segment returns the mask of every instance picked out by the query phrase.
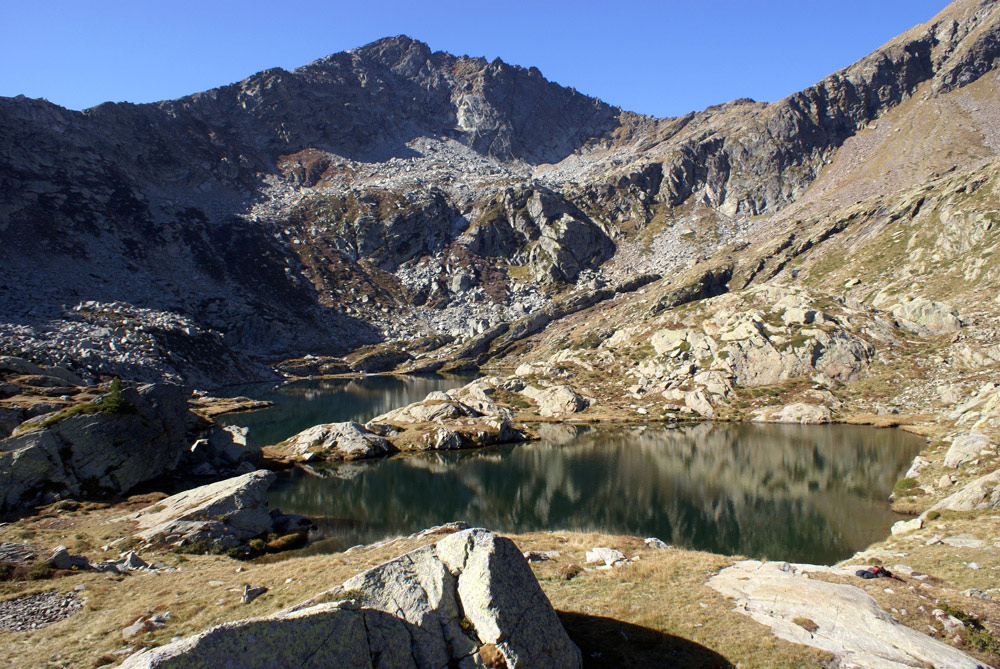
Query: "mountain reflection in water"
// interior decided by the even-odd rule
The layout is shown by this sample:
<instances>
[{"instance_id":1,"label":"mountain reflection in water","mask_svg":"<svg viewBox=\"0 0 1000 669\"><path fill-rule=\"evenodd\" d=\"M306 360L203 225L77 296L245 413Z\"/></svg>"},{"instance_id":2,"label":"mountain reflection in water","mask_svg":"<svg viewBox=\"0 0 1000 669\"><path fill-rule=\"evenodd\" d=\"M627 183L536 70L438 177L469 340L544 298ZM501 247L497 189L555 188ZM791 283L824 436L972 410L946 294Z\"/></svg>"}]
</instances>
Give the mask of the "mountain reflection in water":
<instances>
[{"instance_id":1,"label":"mountain reflection in water","mask_svg":"<svg viewBox=\"0 0 1000 669\"><path fill-rule=\"evenodd\" d=\"M883 537L898 517L889 510L885 499L921 446L922 439L900 431L850 426L794 426L705 423L686 427L594 428L555 424L542 426L542 442L471 451L401 455L387 460L345 464L327 471L325 479L298 471L281 477L270 495L271 506L320 518L320 533L328 537L310 547L315 552L333 551L455 520L507 532L562 529L657 537L674 545L722 553L831 564Z\"/></svg>"},{"instance_id":2,"label":"mountain reflection in water","mask_svg":"<svg viewBox=\"0 0 1000 669\"><path fill-rule=\"evenodd\" d=\"M471 377L454 376L442 377L437 376L419 377L371 376L360 378L305 379L279 385L265 384L228 388L228 396L244 395L255 399L272 401L275 405L265 410L228 415L221 418L219 422L250 427L253 438L262 445L274 444L317 424L353 421L363 423L378 415L423 399L432 391L445 391L462 386L471 381Z\"/></svg>"}]
</instances>

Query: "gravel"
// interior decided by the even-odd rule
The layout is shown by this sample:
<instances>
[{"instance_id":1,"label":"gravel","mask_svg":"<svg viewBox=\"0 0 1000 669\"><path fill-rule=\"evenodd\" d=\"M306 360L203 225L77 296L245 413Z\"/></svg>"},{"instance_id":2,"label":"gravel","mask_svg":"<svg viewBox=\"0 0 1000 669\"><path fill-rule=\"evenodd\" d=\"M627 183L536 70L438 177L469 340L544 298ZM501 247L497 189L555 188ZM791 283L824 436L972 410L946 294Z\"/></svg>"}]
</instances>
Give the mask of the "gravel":
<instances>
[{"instance_id":1,"label":"gravel","mask_svg":"<svg viewBox=\"0 0 1000 669\"><path fill-rule=\"evenodd\" d=\"M15 599L0 603L0 629L15 631L23 631L43 628L68 617L82 607L83 601L71 593L61 593L56 590L22 596Z\"/></svg>"}]
</instances>

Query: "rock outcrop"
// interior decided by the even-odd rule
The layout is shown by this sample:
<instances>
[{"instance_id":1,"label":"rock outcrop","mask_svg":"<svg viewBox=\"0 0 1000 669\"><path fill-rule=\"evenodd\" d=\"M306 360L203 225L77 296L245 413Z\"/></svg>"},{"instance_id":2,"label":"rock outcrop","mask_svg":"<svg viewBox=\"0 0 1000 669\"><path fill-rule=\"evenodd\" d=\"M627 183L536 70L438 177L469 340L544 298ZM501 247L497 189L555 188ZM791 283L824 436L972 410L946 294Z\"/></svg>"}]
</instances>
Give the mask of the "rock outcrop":
<instances>
[{"instance_id":1,"label":"rock outcrop","mask_svg":"<svg viewBox=\"0 0 1000 669\"><path fill-rule=\"evenodd\" d=\"M386 456L396 452L396 448L385 438L370 431L360 424L351 422L316 425L301 432L275 446L270 450L283 456L303 461L322 459L334 461L341 460L352 460Z\"/></svg>"},{"instance_id":2,"label":"rock outcrop","mask_svg":"<svg viewBox=\"0 0 1000 669\"><path fill-rule=\"evenodd\" d=\"M224 624L192 637L133 655L121 666L131 669L159 667L208 666L272 667L276 666L335 667L534 667L571 668L581 666L580 652L566 634L520 551L511 541L479 528L457 533L353 577L339 587L315 599L338 599L322 603L308 602L273 616Z\"/></svg>"},{"instance_id":3,"label":"rock outcrop","mask_svg":"<svg viewBox=\"0 0 1000 669\"><path fill-rule=\"evenodd\" d=\"M980 432L974 431L954 437L945 455L944 462L944 467L955 468L980 457L983 451L988 453L997 450L992 445L988 437Z\"/></svg>"},{"instance_id":4,"label":"rock outcrop","mask_svg":"<svg viewBox=\"0 0 1000 669\"><path fill-rule=\"evenodd\" d=\"M95 402L58 412L46 417L31 429L0 441L0 509L11 510L40 501L50 492L65 496L119 495L144 482L174 470L189 450L187 432L197 420L188 410L187 399L189 392L180 385L156 384L124 389L122 393L123 403L111 412L102 411L102 404Z\"/></svg>"},{"instance_id":5,"label":"rock outcrop","mask_svg":"<svg viewBox=\"0 0 1000 669\"><path fill-rule=\"evenodd\" d=\"M563 385L557 385L541 389L529 386L520 392L534 401L538 408L539 415L546 417L558 416L576 413L590 406L588 402L570 387Z\"/></svg>"},{"instance_id":6,"label":"rock outcrop","mask_svg":"<svg viewBox=\"0 0 1000 669\"><path fill-rule=\"evenodd\" d=\"M818 648L833 653L842 667L872 667L904 669L922 666L945 666L957 669L982 669L985 665L954 648L897 622L868 595L856 587L809 578L809 572L833 571L829 568L774 562L743 561L725 569L708 581L708 585L722 594L737 601L736 610L769 627L780 638Z\"/></svg>"},{"instance_id":7,"label":"rock outcrop","mask_svg":"<svg viewBox=\"0 0 1000 669\"><path fill-rule=\"evenodd\" d=\"M934 504L928 511L940 511L944 510L959 511L969 511L1000 506L1000 469L980 477L968 483L959 490Z\"/></svg>"},{"instance_id":8,"label":"rock outcrop","mask_svg":"<svg viewBox=\"0 0 1000 669\"><path fill-rule=\"evenodd\" d=\"M767 407L758 411L752 421L757 422L812 424L820 424L829 423L831 419L831 412L827 407L803 403L796 403L781 407Z\"/></svg>"},{"instance_id":9,"label":"rock outcrop","mask_svg":"<svg viewBox=\"0 0 1000 669\"><path fill-rule=\"evenodd\" d=\"M215 549L235 548L250 539L271 532L274 526L274 518L268 508L266 492L277 476L268 470L258 470L237 477L198 487L169 497L126 518L138 522L137 536L146 541L171 545L193 544Z\"/></svg>"}]
</instances>

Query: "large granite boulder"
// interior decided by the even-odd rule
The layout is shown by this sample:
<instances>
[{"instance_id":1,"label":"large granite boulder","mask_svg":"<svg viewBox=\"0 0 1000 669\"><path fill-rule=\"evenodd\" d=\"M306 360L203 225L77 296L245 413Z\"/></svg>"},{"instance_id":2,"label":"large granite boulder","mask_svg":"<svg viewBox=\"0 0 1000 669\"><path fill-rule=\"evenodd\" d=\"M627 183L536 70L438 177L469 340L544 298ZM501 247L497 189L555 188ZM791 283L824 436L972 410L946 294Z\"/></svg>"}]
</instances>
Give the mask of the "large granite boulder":
<instances>
[{"instance_id":1,"label":"large granite boulder","mask_svg":"<svg viewBox=\"0 0 1000 669\"><path fill-rule=\"evenodd\" d=\"M188 390L181 386L170 384L152 384L123 390L116 410L107 410L111 405L92 404L79 406L47 416L30 429L0 441L0 510L15 509L39 502L47 492L74 496L121 495L139 484L174 470L188 450L187 432L199 419L187 409Z\"/></svg>"},{"instance_id":2,"label":"large granite boulder","mask_svg":"<svg viewBox=\"0 0 1000 669\"><path fill-rule=\"evenodd\" d=\"M757 411L751 421L755 422L809 424L823 424L831 422L831 412L829 408L824 406L799 402L784 406L777 406L765 407Z\"/></svg>"},{"instance_id":3,"label":"large granite boulder","mask_svg":"<svg viewBox=\"0 0 1000 669\"><path fill-rule=\"evenodd\" d=\"M255 668L274 667L499 667L568 668L581 666L581 654L566 633L520 551L513 542L483 529L469 529L449 536L349 579L343 585L299 606L270 617L224 624L192 637L133 655L121 666L129 669L206 666ZM332 597L340 601L314 603Z\"/></svg>"},{"instance_id":4,"label":"large granite boulder","mask_svg":"<svg viewBox=\"0 0 1000 669\"><path fill-rule=\"evenodd\" d=\"M890 312L903 327L924 335L938 335L957 331L963 326L960 317L950 305L918 297L911 300L905 300L891 307Z\"/></svg>"},{"instance_id":5,"label":"large granite boulder","mask_svg":"<svg viewBox=\"0 0 1000 669\"><path fill-rule=\"evenodd\" d=\"M297 434L274 447L276 453L301 459L320 458L334 460L351 460L380 457L395 453L396 449L388 440L370 431L366 427L354 422L345 422L316 425Z\"/></svg>"},{"instance_id":6,"label":"large granite boulder","mask_svg":"<svg viewBox=\"0 0 1000 669\"><path fill-rule=\"evenodd\" d=\"M576 413L588 407L590 403L567 385L558 385L547 388L539 389L528 385L521 393L534 401L538 408L539 415L549 417Z\"/></svg>"},{"instance_id":7,"label":"large granite boulder","mask_svg":"<svg viewBox=\"0 0 1000 669\"><path fill-rule=\"evenodd\" d=\"M977 430L954 437L944 459L944 467L956 468L980 457L982 451L990 451L995 450L987 436Z\"/></svg>"},{"instance_id":8,"label":"large granite boulder","mask_svg":"<svg viewBox=\"0 0 1000 669\"><path fill-rule=\"evenodd\" d=\"M267 490L277 477L268 470L258 470L246 474L182 492L164 499L151 506L129 515L125 519L137 521L139 530L137 536L147 541L156 541L168 544L205 544L218 549L233 548L254 537L272 531L274 520L268 509Z\"/></svg>"}]
</instances>

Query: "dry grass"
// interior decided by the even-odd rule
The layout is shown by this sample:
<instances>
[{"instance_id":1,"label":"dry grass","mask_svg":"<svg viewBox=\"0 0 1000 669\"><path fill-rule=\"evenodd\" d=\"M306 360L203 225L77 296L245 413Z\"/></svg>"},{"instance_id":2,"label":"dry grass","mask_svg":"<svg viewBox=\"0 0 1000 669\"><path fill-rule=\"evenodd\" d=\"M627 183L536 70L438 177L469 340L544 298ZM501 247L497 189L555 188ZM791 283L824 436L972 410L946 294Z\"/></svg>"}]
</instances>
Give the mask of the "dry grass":
<instances>
[{"instance_id":1,"label":"dry grass","mask_svg":"<svg viewBox=\"0 0 1000 669\"><path fill-rule=\"evenodd\" d=\"M559 559L533 564L535 573L572 637L584 651L586 666L662 666L725 667L739 662L741 667L816 666L828 659L823 653L775 639L756 623L732 610L732 604L703 585L709 576L732 562L732 558L681 550L655 551L636 538L556 532L512 536L523 550L559 550ZM155 573L137 573L124 577L90 573L67 574L47 581L0 582L0 598L7 599L42 590L68 591L83 585L86 604L79 613L41 630L25 632L0 631L0 641L11 667L71 666L90 667L127 657L126 650L158 645L226 621L271 614L322 592L367 568L436 539L400 538L339 554L292 558L244 564L222 556L142 552L146 561L163 560L171 569ZM47 547L59 542L78 547L91 545L128 529L121 523L107 523L126 509L92 504L85 510L20 521L1 528L0 539L17 541L19 533L32 532L32 542ZM586 569L571 580L561 580L557 571L571 564L583 564L585 551L597 545L616 547L639 561L613 570ZM142 615L170 611L169 625L128 640L123 639L120 631ZM248 605L239 603L243 584L268 586L268 592ZM100 549L84 551L92 558L103 557Z\"/></svg>"}]
</instances>

